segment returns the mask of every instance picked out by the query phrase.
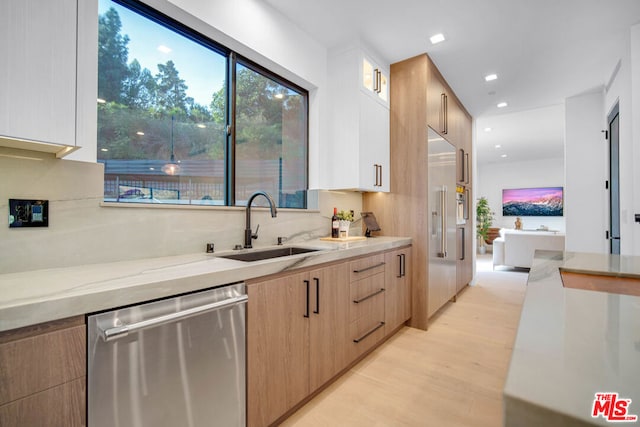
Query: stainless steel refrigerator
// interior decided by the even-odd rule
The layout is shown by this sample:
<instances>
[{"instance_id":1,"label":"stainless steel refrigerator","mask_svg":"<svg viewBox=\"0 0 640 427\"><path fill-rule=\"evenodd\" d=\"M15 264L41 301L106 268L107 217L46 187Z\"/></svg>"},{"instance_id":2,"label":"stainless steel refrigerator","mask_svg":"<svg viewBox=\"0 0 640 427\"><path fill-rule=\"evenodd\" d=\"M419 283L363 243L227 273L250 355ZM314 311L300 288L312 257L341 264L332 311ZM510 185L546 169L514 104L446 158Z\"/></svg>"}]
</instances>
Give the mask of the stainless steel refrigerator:
<instances>
[{"instance_id":1,"label":"stainless steel refrigerator","mask_svg":"<svg viewBox=\"0 0 640 427\"><path fill-rule=\"evenodd\" d=\"M429 127L428 140L428 195L429 231L428 300L428 316L430 317L451 298L456 295L456 265L457 261L456 244L456 148Z\"/></svg>"}]
</instances>

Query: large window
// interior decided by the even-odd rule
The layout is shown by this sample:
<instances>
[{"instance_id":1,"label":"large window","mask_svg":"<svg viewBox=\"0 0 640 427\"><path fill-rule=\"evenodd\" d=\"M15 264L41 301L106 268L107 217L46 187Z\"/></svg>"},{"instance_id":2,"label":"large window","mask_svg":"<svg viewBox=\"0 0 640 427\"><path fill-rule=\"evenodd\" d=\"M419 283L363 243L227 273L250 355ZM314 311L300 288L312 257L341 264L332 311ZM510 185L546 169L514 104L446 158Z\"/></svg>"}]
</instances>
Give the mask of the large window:
<instances>
[{"instance_id":1,"label":"large window","mask_svg":"<svg viewBox=\"0 0 640 427\"><path fill-rule=\"evenodd\" d=\"M280 207L306 208L307 172L307 92L208 39L140 4L127 0L99 0L98 118L98 159L105 167L104 201L212 205L244 205L253 191L264 190L271 194Z\"/></svg>"}]
</instances>

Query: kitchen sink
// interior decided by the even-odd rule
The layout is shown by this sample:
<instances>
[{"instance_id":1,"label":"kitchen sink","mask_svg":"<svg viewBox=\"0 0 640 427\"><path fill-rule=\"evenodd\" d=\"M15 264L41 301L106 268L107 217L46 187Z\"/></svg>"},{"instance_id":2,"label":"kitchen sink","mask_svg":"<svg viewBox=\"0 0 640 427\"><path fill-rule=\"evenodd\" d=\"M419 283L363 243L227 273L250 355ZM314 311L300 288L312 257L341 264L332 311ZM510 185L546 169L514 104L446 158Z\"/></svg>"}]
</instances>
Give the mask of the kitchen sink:
<instances>
[{"instance_id":1,"label":"kitchen sink","mask_svg":"<svg viewBox=\"0 0 640 427\"><path fill-rule=\"evenodd\" d=\"M246 252L229 254L230 255L221 255L218 257L249 262L288 256L312 252L318 251L319 249L296 247L282 247L282 248L259 250L254 250Z\"/></svg>"}]
</instances>

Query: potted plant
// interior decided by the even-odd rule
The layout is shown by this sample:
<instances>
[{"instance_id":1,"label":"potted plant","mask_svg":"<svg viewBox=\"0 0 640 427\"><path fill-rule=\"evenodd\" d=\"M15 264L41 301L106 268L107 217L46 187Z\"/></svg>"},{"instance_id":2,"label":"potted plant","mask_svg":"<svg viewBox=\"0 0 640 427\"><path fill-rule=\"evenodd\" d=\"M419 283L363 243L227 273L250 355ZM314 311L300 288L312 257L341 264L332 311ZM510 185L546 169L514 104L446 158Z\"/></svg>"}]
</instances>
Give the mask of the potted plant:
<instances>
[{"instance_id":1,"label":"potted plant","mask_svg":"<svg viewBox=\"0 0 640 427\"><path fill-rule=\"evenodd\" d=\"M492 224L494 214L491 210L486 197L482 197L477 200L476 210L477 224L476 223L477 230L477 235L480 240L479 245L479 252L482 254L486 253L486 244L485 240L487 239L489 230Z\"/></svg>"},{"instance_id":2,"label":"potted plant","mask_svg":"<svg viewBox=\"0 0 640 427\"><path fill-rule=\"evenodd\" d=\"M346 211L342 210L337 213L337 217L339 221L339 238L348 237L349 231L350 226L354 219L353 211Z\"/></svg>"}]
</instances>

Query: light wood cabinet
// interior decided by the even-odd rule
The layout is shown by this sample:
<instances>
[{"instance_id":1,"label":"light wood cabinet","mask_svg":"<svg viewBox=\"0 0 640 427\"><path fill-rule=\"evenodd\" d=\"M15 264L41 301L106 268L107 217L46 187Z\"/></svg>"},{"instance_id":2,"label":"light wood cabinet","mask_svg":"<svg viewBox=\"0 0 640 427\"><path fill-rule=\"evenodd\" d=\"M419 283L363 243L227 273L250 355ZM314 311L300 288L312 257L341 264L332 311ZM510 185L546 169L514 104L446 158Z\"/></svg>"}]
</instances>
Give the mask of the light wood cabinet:
<instances>
[{"instance_id":1,"label":"light wood cabinet","mask_svg":"<svg viewBox=\"0 0 640 427\"><path fill-rule=\"evenodd\" d=\"M410 271L411 253L411 248L406 248L385 253L385 334L388 335L405 322L411 317L411 295L410 282L406 273Z\"/></svg>"},{"instance_id":2,"label":"light wood cabinet","mask_svg":"<svg viewBox=\"0 0 640 427\"><path fill-rule=\"evenodd\" d=\"M267 426L277 422L291 410L378 344L410 316L408 301L410 284L408 263L398 264L400 255L411 253L409 247L332 264L297 273L285 274L262 280L248 282L247 335L247 420L250 427ZM390 262L399 274L403 267L404 277L393 277L393 298L402 307L392 308L385 298L388 277L387 266ZM385 330L387 306L398 325L392 330Z\"/></svg>"},{"instance_id":3,"label":"light wood cabinet","mask_svg":"<svg viewBox=\"0 0 640 427\"><path fill-rule=\"evenodd\" d=\"M459 171L465 170L465 176L458 175L458 183L471 191L472 160L471 155L471 118L426 53L391 65L390 82L390 158L391 178L389 194L363 194L363 210L374 212L384 235L408 236L412 238L411 265L411 302L412 306L410 325L422 329L427 329L429 316L457 294L457 272L456 273L456 286L447 289L447 295L439 295L437 303L429 300L429 237L429 218L427 194L428 176L427 166L428 162L427 143L429 126L458 149L462 149L462 155L456 158L456 162L466 161L466 165L456 164ZM470 218L465 226L465 236L469 242L473 239L472 222ZM472 252L468 252L464 261L465 268L472 272ZM468 278L468 274L461 275L460 280ZM402 219L398 220L398 212L402 212Z\"/></svg>"},{"instance_id":4,"label":"light wood cabinet","mask_svg":"<svg viewBox=\"0 0 640 427\"><path fill-rule=\"evenodd\" d=\"M248 426L265 426L271 424L320 386L336 375L347 363L347 355L344 343L346 339L348 280L347 263L247 284L248 297L247 324L247 368Z\"/></svg>"},{"instance_id":5,"label":"light wood cabinet","mask_svg":"<svg viewBox=\"0 0 640 427\"><path fill-rule=\"evenodd\" d=\"M0 424L5 427L32 425L45 426L81 426L86 425L85 385L86 381L86 328L83 317L79 317L0 333Z\"/></svg>"},{"instance_id":6,"label":"light wood cabinet","mask_svg":"<svg viewBox=\"0 0 640 427\"><path fill-rule=\"evenodd\" d=\"M345 189L376 192L389 192L389 114L388 97L389 83L385 67L381 67L364 48L358 46L330 53L328 60L328 83L327 95L333 104L329 112L327 145L323 148L321 161L323 173L321 187L327 189Z\"/></svg>"},{"instance_id":7,"label":"light wood cabinet","mask_svg":"<svg viewBox=\"0 0 640 427\"><path fill-rule=\"evenodd\" d=\"M308 274L311 286L310 343L310 392L314 391L332 378L348 364L348 356L347 349L344 344L348 337L348 332L345 327L348 322L348 307L349 289L347 285L348 276L347 263L342 263L334 266L312 271Z\"/></svg>"},{"instance_id":8,"label":"light wood cabinet","mask_svg":"<svg viewBox=\"0 0 640 427\"><path fill-rule=\"evenodd\" d=\"M76 89L78 0L23 0L19 1L4 1L0 7L0 55L3 59L3 65L0 69L0 145L20 148L45 146L44 151L66 154L65 146L76 146ZM16 140L25 140L21 144L16 145Z\"/></svg>"},{"instance_id":9,"label":"light wood cabinet","mask_svg":"<svg viewBox=\"0 0 640 427\"><path fill-rule=\"evenodd\" d=\"M310 305L308 290L310 284L306 281L307 274L296 274L256 283L247 283L248 302L247 307L247 418L249 426L267 426L309 394L309 324L308 320Z\"/></svg>"}]
</instances>

